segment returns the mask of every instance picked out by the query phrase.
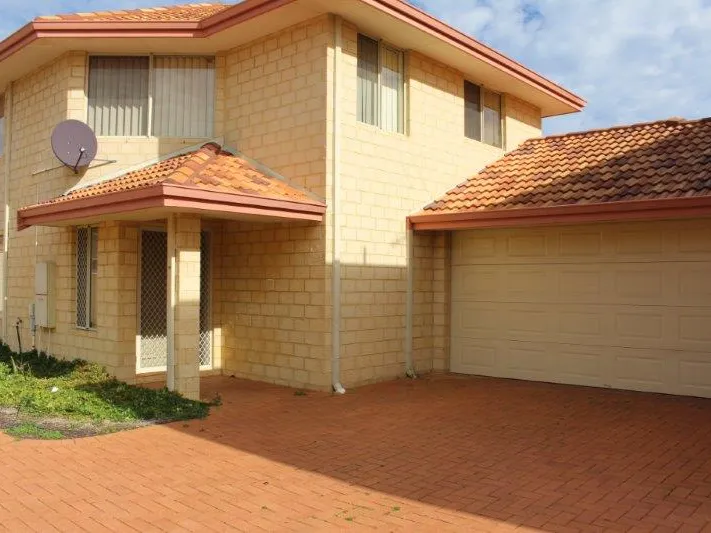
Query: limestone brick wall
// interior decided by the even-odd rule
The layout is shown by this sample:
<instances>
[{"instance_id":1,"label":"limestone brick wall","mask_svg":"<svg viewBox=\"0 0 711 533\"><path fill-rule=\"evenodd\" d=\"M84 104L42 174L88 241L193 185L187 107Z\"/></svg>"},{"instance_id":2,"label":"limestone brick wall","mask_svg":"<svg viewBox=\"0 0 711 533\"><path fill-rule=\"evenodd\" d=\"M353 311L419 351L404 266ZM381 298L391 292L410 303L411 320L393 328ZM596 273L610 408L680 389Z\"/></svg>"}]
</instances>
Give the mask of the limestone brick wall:
<instances>
[{"instance_id":1,"label":"limestone brick wall","mask_svg":"<svg viewBox=\"0 0 711 533\"><path fill-rule=\"evenodd\" d=\"M4 204L4 170L5 166L4 157L0 154L0 212L2 211ZM4 300L3 291L4 287L0 281L0 331L2 331L2 323L4 319ZM2 266L4 261L4 257L2 252L0 249L0 272L2 272ZM2 242L0 239L0 243Z\"/></svg>"},{"instance_id":2,"label":"limestone brick wall","mask_svg":"<svg viewBox=\"0 0 711 533\"><path fill-rule=\"evenodd\" d=\"M51 260L57 264L57 327L52 330L40 330L35 338L38 348L61 357L81 357L103 364L110 372L127 381L135 380L135 351L138 272L138 225L130 223L106 222L99 224L99 264L97 294L99 305L96 329L89 331L76 328L76 228L32 228L19 232L15 230L16 208L52 198L75 185L123 170L205 141L201 139L133 137L100 137L98 159L116 160L110 164L97 164L79 177L64 168L59 168L48 141L55 125L68 118L86 120L87 108L86 90L87 56L85 52L71 52L14 83L12 158L10 181L11 222L9 263L8 322L10 327L7 343L17 349L14 325L17 318L23 319L21 330L24 349L31 346L27 305L34 299L34 269L37 262ZM224 88L224 59L217 58L217 99ZM223 121L216 120L216 130L222 127Z\"/></svg>"},{"instance_id":3,"label":"limestone brick wall","mask_svg":"<svg viewBox=\"0 0 711 533\"><path fill-rule=\"evenodd\" d=\"M284 225L225 222L222 238L223 278L219 281L221 290L222 326L224 335L223 368L225 374L291 386L327 389L330 382L330 352L327 342L330 338L330 310L327 306L324 282L326 275L321 227L308 224Z\"/></svg>"},{"instance_id":4,"label":"limestone brick wall","mask_svg":"<svg viewBox=\"0 0 711 533\"><path fill-rule=\"evenodd\" d=\"M8 323L12 327L6 340L14 349L18 346L13 326L18 318L22 319L23 348L30 347L28 306L34 297L34 269L37 261L52 260L57 263L58 319L59 324L53 339L53 352L66 334L67 325L60 322L66 318L60 309L69 303L64 300L71 289L69 279L65 279L71 267L71 248L74 238L71 231L62 229L38 228L17 232L15 228L16 208L59 194L72 184L73 177L70 171L58 167L52 152L49 141L53 127L68 116L69 92L73 87L83 87L83 74L73 68L84 60L79 54L66 54L54 62L15 82L13 88L13 106L9 111L13 129L12 144L9 148L12 154L9 180L11 208L8 263L10 274L8 282ZM44 342L50 342L47 334Z\"/></svg>"},{"instance_id":5,"label":"limestone brick wall","mask_svg":"<svg viewBox=\"0 0 711 533\"><path fill-rule=\"evenodd\" d=\"M504 129L506 137L506 150L510 151L516 148L527 139L533 138L541 136L542 124L541 111L531 104L509 95L504 98Z\"/></svg>"},{"instance_id":6,"label":"limestone brick wall","mask_svg":"<svg viewBox=\"0 0 711 533\"><path fill-rule=\"evenodd\" d=\"M330 380L330 303L329 296L330 278L325 262L325 225L231 223L223 225L222 244L223 278L220 282L221 323L224 334L223 366L226 374L298 387L328 388ZM333 27L329 17L325 15L225 53L225 138L227 143L286 177L290 182L322 197L326 195L327 96L328 52Z\"/></svg>"},{"instance_id":7,"label":"limestone brick wall","mask_svg":"<svg viewBox=\"0 0 711 533\"><path fill-rule=\"evenodd\" d=\"M4 205L4 186L2 185L4 182L5 163L3 155L0 155L0 205Z\"/></svg>"},{"instance_id":8,"label":"limestone brick wall","mask_svg":"<svg viewBox=\"0 0 711 533\"><path fill-rule=\"evenodd\" d=\"M201 220L199 215L180 215L175 216L175 250L176 274L175 329L174 333L175 351L174 369L175 389L186 397L192 399L200 399L199 366L195 361L199 339L200 289L201 261Z\"/></svg>"},{"instance_id":9,"label":"limestone brick wall","mask_svg":"<svg viewBox=\"0 0 711 533\"><path fill-rule=\"evenodd\" d=\"M332 189L330 137L334 127L332 103L334 18L322 16L237 48L217 54L215 136L327 201L329 208L325 224L259 223L234 221L201 223L211 227L215 257L213 264L213 322L215 330L215 364L231 375L300 387L328 388L330 378ZM342 378L347 387L395 377L404 371L406 263L406 217L503 154L502 150L463 138L463 75L416 52L407 55L408 102L407 135L387 133L356 121L357 28L345 23L342 69L342 276ZM16 208L55 196L80 181L87 182L205 141L200 139L100 138L98 159L117 160L77 176L57 166L48 142L53 126L67 118L86 119L87 54L78 52L65 55L15 83L14 129L11 186L10 280L8 322L23 318L23 344L28 347L27 306L33 298L34 263L52 259L58 264L58 326L51 336L43 332L39 347L61 356L84 357L101 362L123 379L134 379L138 248L138 226L130 223L104 223L99 226L99 287L101 303L97 331L75 329L75 230L71 228L33 228L18 233L14 228ZM415 359L418 370L446 369L448 354L449 247L446 234L429 234L416 237ZM505 101L506 149L511 149L528 137L540 134L540 112L526 103L507 97ZM14 330L7 340L14 344Z\"/></svg>"},{"instance_id":10,"label":"limestone brick wall","mask_svg":"<svg viewBox=\"0 0 711 533\"><path fill-rule=\"evenodd\" d=\"M502 150L464 138L463 74L417 53L408 53L406 60L408 91L406 134L389 133L357 121L357 27L346 23L344 29L342 182L344 202L343 249L343 382L347 387L395 377L404 373L406 270L406 217L503 155ZM415 357L417 369L445 368L447 356L447 245L445 236L421 235L416 238ZM526 137L540 135L540 114L534 107L505 97L507 113L505 127L507 135L506 149L512 149ZM486 80L470 80L486 85Z\"/></svg>"}]
</instances>

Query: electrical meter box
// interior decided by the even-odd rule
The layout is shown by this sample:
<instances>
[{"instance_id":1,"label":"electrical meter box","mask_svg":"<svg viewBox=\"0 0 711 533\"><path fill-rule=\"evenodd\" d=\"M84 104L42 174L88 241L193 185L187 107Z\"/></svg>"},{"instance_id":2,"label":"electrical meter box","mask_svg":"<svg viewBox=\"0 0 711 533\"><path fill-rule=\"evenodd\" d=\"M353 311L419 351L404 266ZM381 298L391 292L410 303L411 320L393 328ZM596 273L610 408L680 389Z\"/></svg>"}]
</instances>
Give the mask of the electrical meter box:
<instances>
[{"instance_id":1,"label":"electrical meter box","mask_svg":"<svg viewBox=\"0 0 711 533\"><path fill-rule=\"evenodd\" d=\"M56 288L55 286L56 266L54 262L41 262L36 264L35 277L35 310L36 326L44 328L56 328Z\"/></svg>"}]
</instances>

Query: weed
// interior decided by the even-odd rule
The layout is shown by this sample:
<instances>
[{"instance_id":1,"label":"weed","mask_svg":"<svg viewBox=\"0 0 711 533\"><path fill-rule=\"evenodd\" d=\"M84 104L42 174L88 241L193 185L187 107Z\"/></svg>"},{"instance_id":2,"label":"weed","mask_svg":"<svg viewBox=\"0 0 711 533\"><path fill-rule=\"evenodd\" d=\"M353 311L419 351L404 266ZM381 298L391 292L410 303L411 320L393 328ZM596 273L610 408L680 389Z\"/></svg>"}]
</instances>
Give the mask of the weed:
<instances>
[{"instance_id":1,"label":"weed","mask_svg":"<svg viewBox=\"0 0 711 533\"><path fill-rule=\"evenodd\" d=\"M31 439L52 440L56 440L64 438L64 435L59 431L45 429L33 423L23 423L9 428L5 431L9 435L21 439Z\"/></svg>"},{"instance_id":2,"label":"weed","mask_svg":"<svg viewBox=\"0 0 711 533\"><path fill-rule=\"evenodd\" d=\"M25 353L20 356L13 353L5 344L0 346L0 407L16 408L19 412L32 418L45 417L58 417L74 420L100 422L174 421L203 418L209 413L209 404L187 399L166 389L154 390L123 383L108 375L102 367L82 360L64 361L36 352Z\"/></svg>"}]
</instances>

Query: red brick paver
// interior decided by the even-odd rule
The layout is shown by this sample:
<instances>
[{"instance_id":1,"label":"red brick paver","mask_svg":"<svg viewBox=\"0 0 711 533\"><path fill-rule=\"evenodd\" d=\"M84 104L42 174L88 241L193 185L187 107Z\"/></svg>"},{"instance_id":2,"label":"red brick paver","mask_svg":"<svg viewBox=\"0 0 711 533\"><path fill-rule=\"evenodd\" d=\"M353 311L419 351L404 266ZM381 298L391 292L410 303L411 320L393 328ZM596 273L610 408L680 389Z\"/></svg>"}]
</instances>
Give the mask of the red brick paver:
<instances>
[{"instance_id":1,"label":"red brick paver","mask_svg":"<svg viewBox=\"0 0 711 533\"><path fill-rule=\"evenodd\" d=\"M220 389L224 403L208 420L155 427L102 437L56 442L15 441L0 435L0 531L314 531L339 529L401 531L711 531L711 401L488 379L438 377L414 382L398 382L358 389L341 398L318 393L298 397L291 390L223 378L209 380L205 393Z\"/></svg>"}]
</instances>

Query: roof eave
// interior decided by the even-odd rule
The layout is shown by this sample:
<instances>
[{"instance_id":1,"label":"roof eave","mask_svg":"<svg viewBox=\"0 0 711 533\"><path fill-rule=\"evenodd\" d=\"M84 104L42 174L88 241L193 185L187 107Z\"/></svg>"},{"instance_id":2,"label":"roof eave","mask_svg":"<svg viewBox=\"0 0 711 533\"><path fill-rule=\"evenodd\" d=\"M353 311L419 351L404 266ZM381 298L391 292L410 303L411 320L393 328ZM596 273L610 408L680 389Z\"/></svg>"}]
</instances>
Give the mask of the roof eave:
<instances>
[{"instance_id":1,"label":"roof eave","mask_svg":"<svg viewBox=\"0 0 711 533\"><path fill-rule=\"evenodd\" d=\"M246 195L206 191L188 187L160 184L134 190L26 207L17 211L17 229L22 230L33 226L63 223L95 217L102 217L130 213L142 210L159 208L178 209L193 209L215 214L244 215L321 222L326 211L326 204L308 203Z\"/></svg>"},{"instance_id":2,"label":"roof eave","mask_svg":"<svg viewBox=\"0 0 711 533\"><path fill-rule=\"evenodd\" d=\"M124 22L54 21L42 20L31 22L0 43L0 62L40 38L96 38L135 37L205 38L233 26L292 3L297 0L247 0L198 22ZM360 0L361 2L430 34L478 59L491 65L541 91L563 104L566 110L560 112L571 113L582 110L586 104L585 100L564 88L421 10L401 0Z\"/></svg>"},{"instance_id":3,"label":"roof eave","mask_svg":"<svg viewBox=\"0 0 711 533\"><path fill-rule=\"evenodd\" d=\"M361 1L410 24L447 42L452 45L465 51L483 61L492 65L546 93L570 107L568 113L580 112L588 103L582 98L561 86L502 54L411 4L400 0L361 0Z\"/></svg>"},{"instance_id":4,"label":"roof eave","mask_svg":"<svg viewBox=\"0 0 711 533\"><path fill-rule=\"evenodd\" d=\"M417 231L459 230L521 227L519 226L577 224L604 222L654 220L711 216L711 196L692 197L628 201L529 208L505 209L456 213L419 213L408 217L408 227Z\"/></svg>"}]
</instances>

